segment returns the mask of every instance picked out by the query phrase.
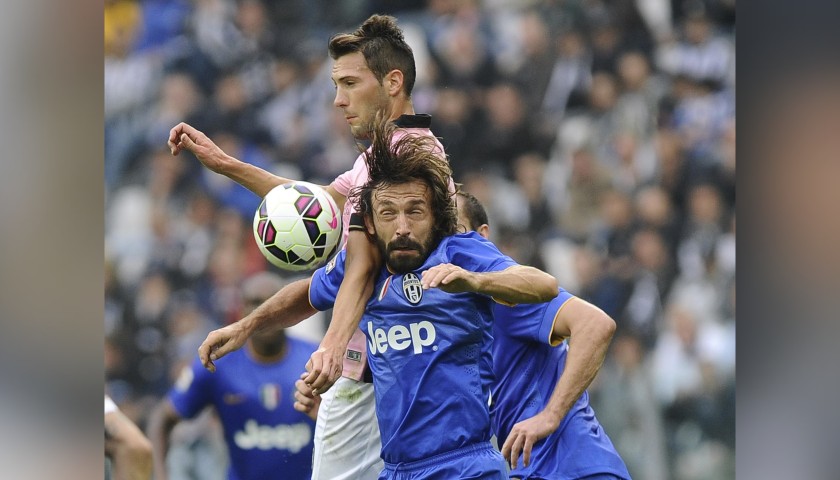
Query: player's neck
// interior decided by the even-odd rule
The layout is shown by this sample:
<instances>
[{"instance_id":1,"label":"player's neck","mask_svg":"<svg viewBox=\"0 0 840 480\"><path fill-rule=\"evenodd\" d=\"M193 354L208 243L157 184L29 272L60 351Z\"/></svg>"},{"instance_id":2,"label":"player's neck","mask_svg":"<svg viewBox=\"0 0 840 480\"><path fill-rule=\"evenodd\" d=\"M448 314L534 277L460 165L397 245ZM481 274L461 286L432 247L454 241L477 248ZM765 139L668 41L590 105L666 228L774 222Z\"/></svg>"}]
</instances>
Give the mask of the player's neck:
<instances>
[{"instance_id":1,"label":"player's neck","mask_svg":"<svg viewBox=\"0 0 840 480\"><path fill-rule=\"evenodd\" d=\"M391 113L390 120L394 121L402 115L414 115L415 111L413 107L413 104L410 99L401 99L394 102Z\"/></svg>"}]
</instances>

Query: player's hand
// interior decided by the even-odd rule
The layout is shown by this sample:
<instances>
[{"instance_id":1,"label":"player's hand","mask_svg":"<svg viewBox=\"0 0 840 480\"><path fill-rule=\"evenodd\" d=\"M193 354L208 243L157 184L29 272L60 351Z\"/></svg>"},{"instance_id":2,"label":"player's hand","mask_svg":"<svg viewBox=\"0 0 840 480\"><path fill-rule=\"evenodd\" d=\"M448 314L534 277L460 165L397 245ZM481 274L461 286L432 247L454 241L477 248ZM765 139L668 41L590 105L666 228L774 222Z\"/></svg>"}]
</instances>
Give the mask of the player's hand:
<instances>
[{"instance_id":1,"label":"player's hand","mask_svg":"<svg viewBox=\"0 0 840 480\"><path fill-rule=\"evenodd\" d=\"M321 394L328 390L341 376L343 369L343 358L347 347L327 346L323 345L318 350L312 353L309 360L306 365L307 375L303 378L304 382L318 394Z\"/></svg>"},{"instance_id":2,"label":"player's hand","mask_svg":"<svg viewBox=\"0 0 840 480\"><path fill-rule=\"evenodd\" d=\"M170 130L167 143L173 156L177 156L182 150L187 150L194 154L199 161L209 169L217 173L221 173L227 156L223 150L207 137L207 135L188 124L181 122Z\"/></svg>"},{"instance_id":3,"label":"player's hand","mask_svg":"<svg viewBox=\"0 0 840 480\"><path fill-rule=\"evenodd\" d=\"M438 288L449 293L453 293L472 292L477 290L477 283L476 274L455 265L449 263L437 265L421 273L421 282L423 289Z\"/></svg>"},{"instance_id":4,"label":"player's hand","mask_svg":"<svg viewBox=\"0 0 840 480\"><path fill-rule=\"evenodd\" d=\"M306 414L313 420L317 420L317 415L321 401L321 397L317 394L304 382L304 378L309 374L305 371L295 383L296 392L294 393L295 401L293 408L298 411Z\"/></svg>"},{"instance_id":5,"label":"player's hand","mask_svg":"<svg viewBox=\"0 0 840 480\"><path fill-rule=\"evenodd\" d=\"M198 350L200 360L204 367L211 372L216 372L214 361L242 347L245 343L249 335L247 331L238 322L210 332L200 346Z\"/></svg>"},{"instance_id":6,"label":"player's hand","mask_svg":"<svg viewBox=\"0 0 840 480\"><path fill-rule=\"evenodd\" d=\"M554 432L559 425L559 421L554 419L544 411L532 417L515 424L501 449L502 455L513 469L517 466L519 455L522 454L523 465L527 467L530 463L532 449L534 444Z\"/></svg>"}]
</instances>

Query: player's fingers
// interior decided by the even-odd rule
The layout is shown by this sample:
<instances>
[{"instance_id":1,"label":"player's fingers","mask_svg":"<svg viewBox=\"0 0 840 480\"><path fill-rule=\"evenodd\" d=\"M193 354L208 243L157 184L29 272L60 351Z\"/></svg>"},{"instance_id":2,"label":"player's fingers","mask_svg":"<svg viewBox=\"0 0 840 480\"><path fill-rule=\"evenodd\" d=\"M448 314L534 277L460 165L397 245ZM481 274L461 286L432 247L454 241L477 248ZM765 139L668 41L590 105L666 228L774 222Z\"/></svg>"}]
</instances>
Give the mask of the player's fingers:
<instances>
[{"instance_id":1,"label":"player's fingers","mask_svg":"<svg viewBox=\"0 0 840 480\"><path fill-rule=\"evenodd\" d=\"M524 441L524 435L518 435L514 443L513 443L510 455L510 462L511 468L515 468L517 466L519 457Z\"/></svg>"},{"instance_id":2,"label":"player's fingers","mask_svg":"<svg viewBox=\"0 0 840 480\"><path fill-rule=\"evenodd\" d=\"M453 270L446 273L440 280L440 285L447 285L462 277L461 276L460 271Z\"/></svg>"},{"instance_id":3,"label":"player's fingers","mask_svg":"<svg viewBox=\"0 0 840 480\"><path fill-rule=\"evenodd\" d=\"M441 269L436 266L422 273L421 278L421 284L424 289L433 288L437 286L440 278L443 273Z\"/></svg>"},{"instance_id":4,"label":"player's fingers","mask_svg":"<svg viewBox=\"0 0 840 480\"><path fill-rule=\"evenodd\" d=\"M320 375L322 371L322 361L321 356L319 352L314 352L306 364L306 368L307 374L303 379L311 388L313 383L317 380Z\"/></svg>"},{"instance_id":5,"label":"player's fingers","mask_svg":"<svg viewBox=\"0 0 840 480\"><path fill-rule=\"evenodd\" d=\"M314 393L318 393L319 394L326 390L326 387L329 382L329 377L326 372L322 372L314 378L309 384L312 389Z\"/></svg>"},{"instance_id":6,"label":"player's fingers","mask_svg":"<svg viewBox=\"0 0 840 480\"><path fill-rule=\"evenodd\" d=\"M524 467L528 467L530 463L531 452L534 441L531 437L526 437L522 452L522 456L523 462Z\"/></svg>"},{"instance_id":7,"label":"player's fingers","mask_svg":"<svg viewBox=\"0 0 840 480\"><path fill-rule=\"evenodd\" d=\"M503 457L506 461L508 460L514 438L513 433L511 433L507 438L504 443L501 449L501 453Z\"/></svg>"},{"instance_id":8,"label":"player's fingers","mask_svg":"<svg viewBox=\"0 0 840 480\"><path fill-rule=\"evenodd\" d=\"M216 341L216 337L215 332L211 332L201 345L200 345L198 350L199 358L203 366L211 372L215 372L215 366L213 362L210 357L212 349L215 345Z\"/></svg>"},{"instance_id":9,"label":"player's fingers","mask_svg":"<svg viewBox=\"0 0 840 480\"><path fill-rule=\"evenodd\" d=\"M179 139L180 123L178 126L174 127L170 130L168 139L167 140L167 145L169 146L170 150L173 155L177 155L179 153L178 140Z\"/></svg>"},{"instance_id":10,"label":"player's fingers","mask_svg":"<svg viewBox=\"0 0 840 480\"><path fill-rule=\"evenodd\" d=\"M182 133L180 139L181 137L181 145L185 148L191 151L195 151L194 150L197 145L186 133Z\"/></svg>"},{"instance_id":11,"label":"player's fingers","mask_svg":"<svg viewBox=\"0 0 840 480\"><path fill-rule=\"evenodd\" d=\"M304 397L311 398L315 397L312 390L303 380L304 379L300 379L295 382L296 393L295 391L295 397L299 394Z\"/></svg>"},{"instance_id":12,"label":"player's fingers","mask_svg":"<svg viewBox=\"0 0 840 480\"><path fill-rule=\"evenodd\" d=\"M294 393L295 402L308 409L314 406L315 402L313 398L308 396L304 394L299 390Z\"/></svg>"},{"instance_id":13,"label":"player's fingers","mask_svg":"<svg viewBox=\"0 0 840 480\"><path fill-rule=\"evenodd\" d=\"M293 403L293 408L297 411L306 414L307 412L308 414L312 407L313 406L305 405L297 401Z\"/></svg>"}]
</instances>

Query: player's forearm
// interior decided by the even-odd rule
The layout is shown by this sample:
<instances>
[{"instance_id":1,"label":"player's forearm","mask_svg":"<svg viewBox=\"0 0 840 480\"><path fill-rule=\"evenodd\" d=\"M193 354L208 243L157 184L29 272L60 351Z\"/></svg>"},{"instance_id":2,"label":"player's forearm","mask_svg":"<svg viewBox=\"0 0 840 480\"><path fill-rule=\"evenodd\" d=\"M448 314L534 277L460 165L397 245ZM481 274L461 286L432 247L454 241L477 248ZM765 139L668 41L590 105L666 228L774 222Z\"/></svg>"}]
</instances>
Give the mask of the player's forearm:
<instances>
[{"instance_id":1,"label":"player's forearm","mask_svg":"<svg viewBox=\"0 0 840 480\"><path fill-rule=\"evenodd\" d=\"M615 329L615 322L608 316L598 309L593 309L592 313L587 313L586 318L580 318L572 330L567 353L565 367L556 385L548 404L545 409L559 423L566 415L577 400L594 379L602 365Z\"/></svg>"},{"instance_id":2,"label":"player's forearm","mask_svg":"<svg viewBox=\"0 0 840 480\"><path fill-rule=\"evenodd\" d=\"M554 277L536 268L518 265L506 269L502 271L476 274L478 281L477 293L481 293L491 296L497 300L510 304L531 303L540 303L548 301L555 297L558 291L558 284Z\"/></svg>"},{"instance_id":3,"label":"player's forearm","mask_svg":"<svg viewBox=\"0 0 840 480\"><path fill-rule=\"evenodd\" d=\"M275 175L261 168L239 160L226 154L216 172L224 175L240 184L258 196L263 197L276 186L292 181L293 180Z\"/></svg>"},{"instance_id":4,"label":"player's forearm","mask_svg":"<svg viewBox=\"0 0 840 480\"><path fill-rule=\"evenodd\" d=\"M290 327L299 323L317 312L310 304L308 294L310 279L306 278L293 282L285 286L244 318L239 321L249 334L259 330Z\"/></svg>"},{"instance_id":5,"label":"player's forearm","mask_svg":"<svg viewBox=\"0 0 840 480\"><path fill-rule=\"evenodd\" d=\"M375 245L369 241L364 233L359 231L351 231L348 237L346 248L345 267L345 274L336 297L331 321L327 331L321 343L321 348L336 347L342 350L346 347L358 326L368 300L373 292L373 281L375 273L380 266L378 252Z\"/></svg>"}]
</instances>

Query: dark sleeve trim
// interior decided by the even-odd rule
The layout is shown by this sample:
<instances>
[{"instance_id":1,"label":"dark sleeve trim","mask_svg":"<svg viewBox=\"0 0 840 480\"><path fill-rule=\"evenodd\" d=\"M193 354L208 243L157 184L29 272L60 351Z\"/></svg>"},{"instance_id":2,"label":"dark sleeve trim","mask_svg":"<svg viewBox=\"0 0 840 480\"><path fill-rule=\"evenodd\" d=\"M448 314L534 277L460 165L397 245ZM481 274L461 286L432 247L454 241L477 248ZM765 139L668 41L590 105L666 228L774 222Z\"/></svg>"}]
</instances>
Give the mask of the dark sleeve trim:
<instances>
[{"instance_id":1,"label":"dark sleeve trim","mask_svg":"<svg viewBox=\"0 0 840 480\"><path fill-rule=\"evenodd\" d=\"M357 230L366 231L364 220L364 217L360 214L355 212L351 214L348 227L350 231Z\"/></svg>"}]
</instances>

